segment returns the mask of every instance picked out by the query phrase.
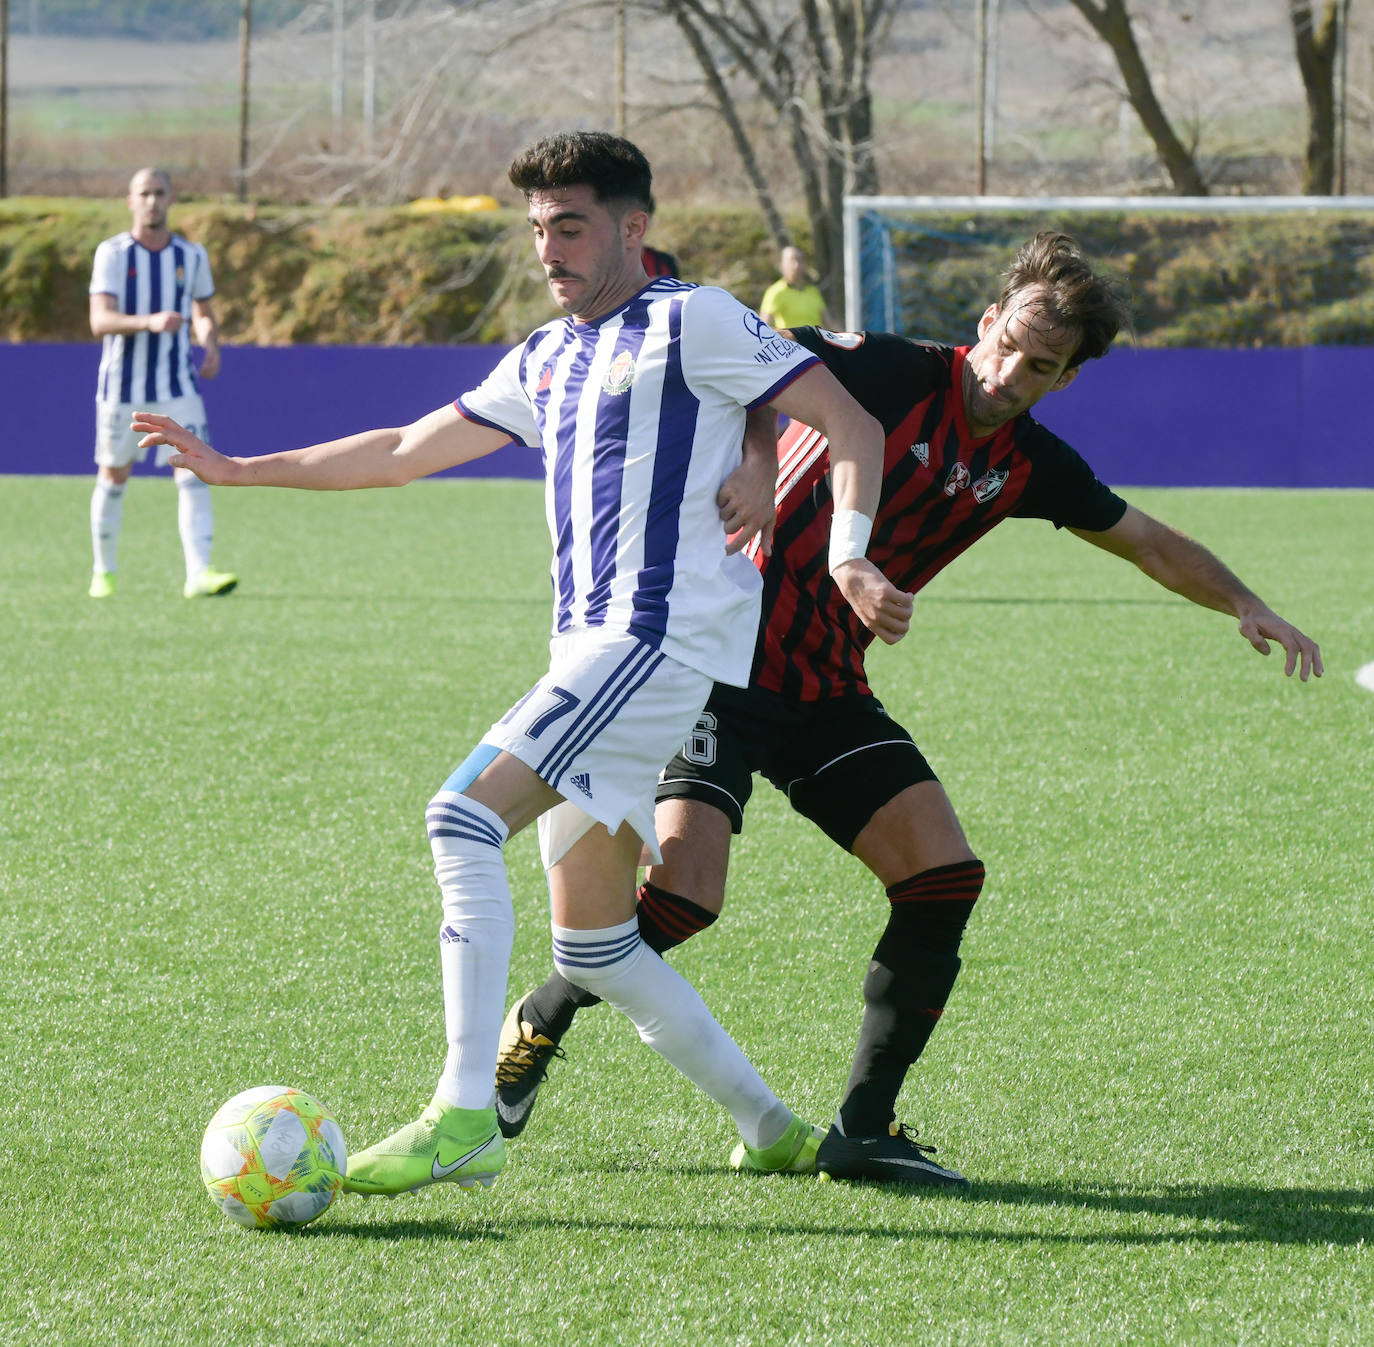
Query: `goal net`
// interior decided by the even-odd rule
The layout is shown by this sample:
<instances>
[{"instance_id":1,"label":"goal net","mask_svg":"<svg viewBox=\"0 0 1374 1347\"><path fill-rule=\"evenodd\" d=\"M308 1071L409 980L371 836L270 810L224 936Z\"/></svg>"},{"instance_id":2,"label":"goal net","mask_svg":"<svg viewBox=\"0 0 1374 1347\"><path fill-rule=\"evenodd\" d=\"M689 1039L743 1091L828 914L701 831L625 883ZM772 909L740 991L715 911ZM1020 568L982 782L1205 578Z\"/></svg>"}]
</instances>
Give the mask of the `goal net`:
<instances>
[{"instance_id":1,"label":"goal net","mask_svg":"<svg viewBox=\"0 0 1374 1347\"><path fill-rule=\"evenodd\" d=\"M846 325L851 329L885 330L957 344L973 340L977 319L1000 290L1002 273L1016 248L1040 229L1061 229L1077 237L1095 263L1126 281L1131 290L1137 340L1142 347L1277 347L1374 344L1374 197L1064 198L846 197L845 210Z\"/></svg>"}]
</instances>

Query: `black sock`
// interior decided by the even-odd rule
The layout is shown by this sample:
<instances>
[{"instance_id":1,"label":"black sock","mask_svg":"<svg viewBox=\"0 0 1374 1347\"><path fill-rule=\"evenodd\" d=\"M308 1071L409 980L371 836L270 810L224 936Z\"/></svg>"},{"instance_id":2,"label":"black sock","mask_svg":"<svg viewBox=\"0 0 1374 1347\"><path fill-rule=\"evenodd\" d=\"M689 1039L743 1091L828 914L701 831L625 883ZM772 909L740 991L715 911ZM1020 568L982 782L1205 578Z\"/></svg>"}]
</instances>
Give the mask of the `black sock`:
<instances>
[{"instance_id":1,"label":"black sock","mask_svg":"<svg viewBox=\"0 0 1374 1347\"><path fill-rule=\"evenodd\" d=\"M672 893L646 882L638 890L637 916L641 937L656 953L663 954L714 922L717 915L686 898ZM572 983L556 971L524 1001L523 1018L540 1033L557 1043L565 1034L578 1010L598 1004L601 999Z\"/></svg>"},{"instance_id":2,"label":"black sock","mask_svg":"<svg viewBox=\"0 0 1374 1347\"><path fill-rule=\"evenodd\" d=\"M570 982L555 970L544 983L526 998L522 1010L522 1019L531 1024L535 1031L558 1044L569 1027L578 1010L598 1004L601 999Z\"/></svg>"},{"instance_id":3,"label":"black sock","mask_svg":"<svg viewBox=\"0 0 1374 1347\"><path fill-rule=\"evenodd\" d=\"M979 861L969 861L925 871L887 890L891 906L888 923L879 941L862 986L865 1006L859 1039L839 1117L846 1135L869 1135L885 1132L894 1115L896 1099L909 1068L920 1057L942 1013L961 966L957 952L963 931L982 885L985 870Z\"/></svg>"}]
</instances>

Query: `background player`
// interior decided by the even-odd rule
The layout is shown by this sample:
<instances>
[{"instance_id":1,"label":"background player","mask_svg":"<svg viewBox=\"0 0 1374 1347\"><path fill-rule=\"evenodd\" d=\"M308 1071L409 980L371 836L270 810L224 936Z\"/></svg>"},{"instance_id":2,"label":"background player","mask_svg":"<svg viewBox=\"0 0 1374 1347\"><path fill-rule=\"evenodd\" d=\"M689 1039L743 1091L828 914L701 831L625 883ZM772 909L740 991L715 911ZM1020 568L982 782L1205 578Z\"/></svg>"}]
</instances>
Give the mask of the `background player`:
<instances>
[{"instance_id":1,"label":"background player","mask_svg":"<svg viewBox=\"0 0 1374 1347\"><path fill-rule=\"evenodd\" d=\"M862 654L870 639L818 563L831 511L824 436L794 423L781 439L778 512L772 558L756 557L765 583L765 614L748 691L717 686L696 728L662 778L656 820L665 861L649 870L637 913L645 940L662 952L714 921L723 904L731 831L739 832L756 770L786 792L792 806L867 865L886 889L890 915L863 984L864 1016L844 1100L818 1154L817 1167L838 1176L960 1187L963 1177L937 1163L894 1118L897 1093L940 1017L960 967L959 945L985 876L944 790L905 729L888 716L867 685ZM1045 232L1017 252L997 303L987 307L973 348L953 348L881 334L835 334L808 328L791 335L819 355L859 401L882 421L887 436L883 495L868 556L898 588L915 593L972 543L1007 516L1042 517L1135 564L1160 585L1237 618L1240 632L1262 654L1276 640L1286 653L1285 674L1322 674L1317 645L1271 610L1205 548L1128 504L1099 481L1076 452L1028 415L1039 398L1072 383L1083 360L1104 355L1128 313L1118 290L1094 272L1073 238ZM523 1128L548 1064L584 995L557 974L511 1009L503 1033L497 1105L509 1136Z\"/></svg>"},{"instance_id":2,"label":"background player","mask_svg":"<svg viewBox=\"0 0 1374 1347\"><path fill-rule=\"evenodd\" d=\"M94 564L89 594L96 599L112 595L124 494L133 463L146 456L129 424L136 406L167 415L209 442L207 419L191 356L191 338L204 349L199 377L214 378L221 362L217 322L211 304L214 287L206 249L170 231L166 218L175 199L167 173L155 168L142 168L131 179L127 199L132 218L130 230L103 241L96 250L89 300L90 327L103 340L96 399L96 479L90 511ZM192 473L179 469L173 473L178 489L178 522L185 560L185 597L227 595L237 584L236 576L210 567L213 523L209 489ZM156 466L167 466L170 449L158 450Z\"/></svg>"},{"instance_id":3,"label":"background player","mask_svg":"<svg viewBox=\"0 0 1374 1347\"><path fill-rule=\"evenodd\" d=\"M440 949L449 1053L432 1101L419 1120L351 1158L346 1187L362 1193L397 1193L436 1182L489 1183L505 1163L492 1097L514 921L503 856L506 838L537 819L550 890L555 964L625 1012L651 1045L733 1114L751 1164L764 1169L810 1169L820 1134L779 1102L688 985L637 934L635 879L642 842L658 855L653 826L654 791L661 768L690 730L715 681L746 682L759 615L760 576L745 556L726 547L726 529L752 533L772 514L773 446L741 479L758 487L755 500L742 500L739 472L746 408L766 404L826 426L837 445L831 463L838 519L830 558L837 582L864 617L895 641L911 605L862 555L881 483L882 431L813 356L774 333L722 290L645 277L641 249L653 203L649 165L633 144L600 132L551 136L516 158L509 177L526 196L535 246L553 297L566 314L511 350L481 386L405 428L375 430L326 444L254 458L226 459L161 415L137 415L146 443L175 443L174 462L213 482L335 489L399 484L494 451L513 439L542 448L546 472L546 509L553 545L554 631L549 672L490 731L432 799L427 822L443 904Z\"/></svg>"},{"instance_id":4,"label":"background player","mask_svg":"<svg viewBox=\"0 0 1374 1347\"><path fill-rule=\"evenodd\" d=\"M806 256L798 246L790 245L782 249L779 262L781 275L765 292L760 303L759 312L766 322L777 330L826 323L827 314L824 296L808 272Z\"/></svg>"}]
</instances>

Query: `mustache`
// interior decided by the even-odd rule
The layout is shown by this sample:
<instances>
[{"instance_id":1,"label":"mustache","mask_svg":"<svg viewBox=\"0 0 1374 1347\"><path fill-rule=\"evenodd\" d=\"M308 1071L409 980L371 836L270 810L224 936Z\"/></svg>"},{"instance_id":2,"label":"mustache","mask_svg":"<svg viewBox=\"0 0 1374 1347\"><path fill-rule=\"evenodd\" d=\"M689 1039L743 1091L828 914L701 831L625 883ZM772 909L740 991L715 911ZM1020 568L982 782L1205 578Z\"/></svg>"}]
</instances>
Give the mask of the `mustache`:
<instances>
[{"instance_id":1,"label":"mustache","mask_svg":"<svg viewBox=\"0 0 1374 1347\"><path fill-rule=\"evenodd\" d=\"M582 279L578 275L562 268L555 268L547 271L547 280L551 281L569 279Z\"/></svg>"}]
</instances>

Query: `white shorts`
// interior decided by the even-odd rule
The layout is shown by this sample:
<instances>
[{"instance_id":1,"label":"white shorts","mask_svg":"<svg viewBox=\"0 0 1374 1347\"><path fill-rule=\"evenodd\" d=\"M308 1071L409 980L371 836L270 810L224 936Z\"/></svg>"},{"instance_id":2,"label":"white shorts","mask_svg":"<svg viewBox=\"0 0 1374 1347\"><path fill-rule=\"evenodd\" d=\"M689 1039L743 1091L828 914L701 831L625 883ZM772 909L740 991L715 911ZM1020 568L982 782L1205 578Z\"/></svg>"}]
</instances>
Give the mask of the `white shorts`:
<instances>
[{"instance_id":1,"label":"white shorts","mask_svg":"<svg viewBox=\"0 0 1374 1347\"><path fill-rule=\"evenodd\" d=\"M550 670L483 738L483 743L509 753L531 768L566 799L538 819L541 854L546 869L556 863L596 821L615 833L623 821L633 829L657 864L662 862L653 825L654 798L660 773L690 734L710 692L713 681L625 633L580 632L552 639Z\"/></svg>"},{"instance_id":2,"label":"white shorts","mask_svg":"<svg viewBox=\"0 0 1374 1347\"><path fill-rule=\"evenodd\" d=\"M96 438L95 461L100 466L122 468L144 459L152 450L140 450L137 442L143 437L129 428L134 411L143 410L169 416L208 444L210 440L204 402L200 393L192 393L172 400L148 403L124 403L96 400ZM156 447L156 467L165 467L176 448L166 445Z\"/></svg>"}]
</instances>

